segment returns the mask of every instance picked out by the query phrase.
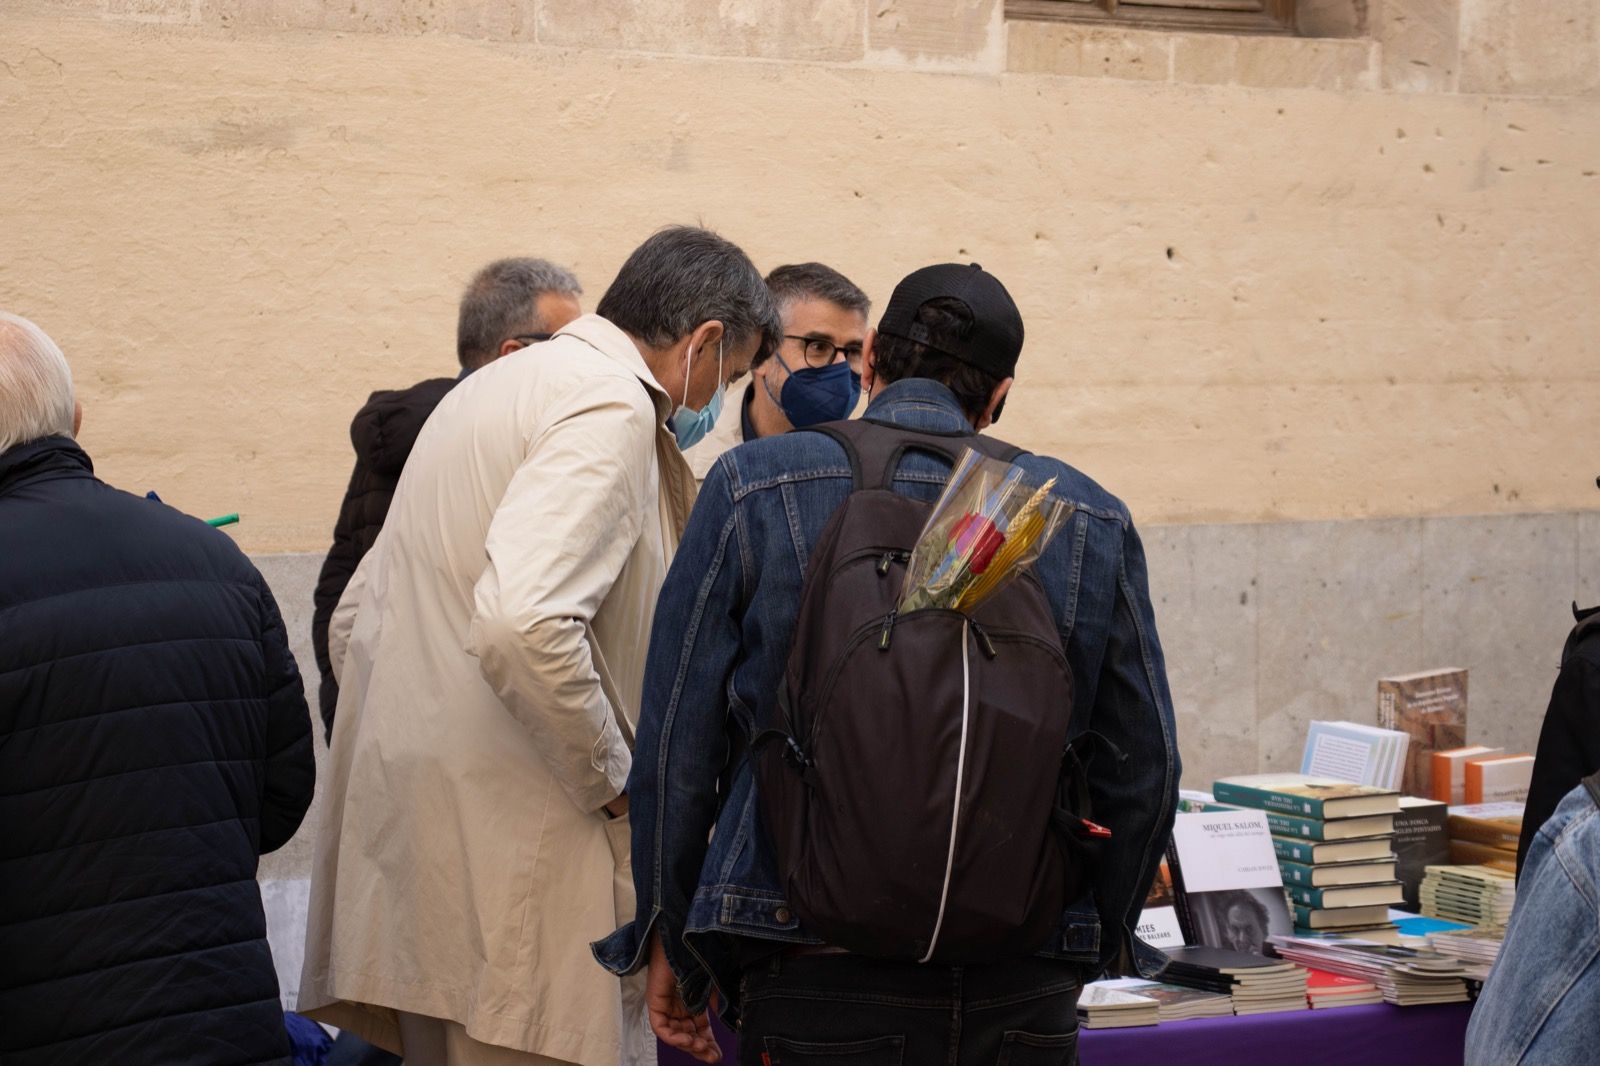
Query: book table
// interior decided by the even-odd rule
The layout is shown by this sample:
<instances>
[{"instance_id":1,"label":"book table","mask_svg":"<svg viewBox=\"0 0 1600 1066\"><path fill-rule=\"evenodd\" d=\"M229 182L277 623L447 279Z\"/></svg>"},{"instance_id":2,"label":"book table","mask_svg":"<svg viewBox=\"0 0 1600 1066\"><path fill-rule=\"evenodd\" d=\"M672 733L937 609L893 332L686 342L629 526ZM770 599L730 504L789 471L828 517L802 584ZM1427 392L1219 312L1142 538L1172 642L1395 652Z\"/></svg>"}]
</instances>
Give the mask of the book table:
<instances>
[{"instance_id":1,"label":"book table","mask_svg":"<svg viewBox=\"0 0 1600 1066\"><path fill-rule=\"evenodd\" d=\"M1303 1066L1459 1066L1464 1057L1464 1039L1471 1003L1399 1008L1385 1004L1312 1011L1169 1022L1158 1026L1123 1029L1080 1030L1079 1053L1081 1066L1109 1066L1169 1062L1192 1066L1237 1066L1248 1063L1283 1062ZM726 1064L737 1063L737 1041L717 1019L714 1024ZM659 1066L688 1066L696 1060L662 1045Z\"/></svg>"}]
</instances>

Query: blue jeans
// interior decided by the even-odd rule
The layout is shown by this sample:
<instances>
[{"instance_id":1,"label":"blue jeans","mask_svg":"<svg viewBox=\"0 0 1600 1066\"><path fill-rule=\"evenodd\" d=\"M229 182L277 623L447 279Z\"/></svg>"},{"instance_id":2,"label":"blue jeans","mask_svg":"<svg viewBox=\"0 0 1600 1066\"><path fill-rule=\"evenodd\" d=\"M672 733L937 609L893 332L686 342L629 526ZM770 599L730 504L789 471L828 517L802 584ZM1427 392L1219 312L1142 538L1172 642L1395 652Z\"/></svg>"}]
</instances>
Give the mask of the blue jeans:
<instances>
[{"instance_id":1,"label":"blue jeans","mask_svg":"<svg viewBox=\"0 0 1600 1066\"><path fill-rule=\"evenodd\" d=\"M1588 1063L1600 1058L1600 808L1582 785L1567 795L1530 845L1506 942L1474 1010L1467 1034L1466 1066L1504 1066Z\"/></svg>"},{"instance_id":2,"label":"blue jeans","mask_svg":"<svg viewBox=\"0 0 1600 1066\"><path fill-rule=\"evenodd\" d=\"M848 955L777 956L746 969L741 982L742 1019L740 1049L743 1066L1074 1066L1077 1040L1076 1004L1081 988L1080 969L1073 963L1037 958L985 965L927 966Z\"/></svg>"}]
</instances>

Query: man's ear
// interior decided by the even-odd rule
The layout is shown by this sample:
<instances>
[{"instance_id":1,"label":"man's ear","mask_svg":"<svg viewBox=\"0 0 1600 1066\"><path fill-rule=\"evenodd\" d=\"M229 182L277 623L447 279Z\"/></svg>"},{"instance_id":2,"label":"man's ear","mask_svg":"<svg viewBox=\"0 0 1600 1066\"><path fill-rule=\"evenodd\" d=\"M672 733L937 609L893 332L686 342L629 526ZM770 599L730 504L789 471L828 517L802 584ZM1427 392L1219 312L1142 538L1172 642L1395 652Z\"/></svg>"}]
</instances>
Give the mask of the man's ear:
<instances>
[{"instance_id":1,"label":"man's ear","mask_svg":"<svg viewBox=\"0 0 1600 1066\"><path fill-rule=\"evenodd\" d=\"M1015 378L1007 377L995 387L983 412L974 427L981 431L997 421L1002 407Z\"/></svg>"},{"instance_id":2,"label":"man's ear","mask_svg":"<svg viewBox=\"0 0 1600 1066\"><path fill-rule=\"evenodd\" d=\"M876 339L878 335L876 329L868 328L863 342L861 378L864 391L869 397L873 391L876 381Z\"/></svg>"},{"instance_id":3,"label":"man's ear","mask_svg":"<svg viewBox=\"0 0 1600 1066\"><path fill-rule=\"evenodd\" d=\"M510 354L527 346L525 343L514 338L507 338L500 343L496 358L500 358Z\"/></svg>"},{"instance_id":4,"label":"man's ear","mask_svg":"<svg viewBox=\"0 0 1600 1066\"><path fill-rule=\"evenodd\" d=\"M696 354L707 351L715 355L719 343L724 339L725 331L723 323L719 320L712 319L703 322L691 332L689 346Z\"/></svg>"},{"instance_id":5,"label":"man's ear","mask_svg":"<svg viewBox=\"0 0 1600 1066\"><path fill-rule=\"evenodd\" d=\"M78 401L74 400L73 429L73 436L75 440L81 429L83 418L83 410L82 405Z\"/></svg>"}]
</instances>

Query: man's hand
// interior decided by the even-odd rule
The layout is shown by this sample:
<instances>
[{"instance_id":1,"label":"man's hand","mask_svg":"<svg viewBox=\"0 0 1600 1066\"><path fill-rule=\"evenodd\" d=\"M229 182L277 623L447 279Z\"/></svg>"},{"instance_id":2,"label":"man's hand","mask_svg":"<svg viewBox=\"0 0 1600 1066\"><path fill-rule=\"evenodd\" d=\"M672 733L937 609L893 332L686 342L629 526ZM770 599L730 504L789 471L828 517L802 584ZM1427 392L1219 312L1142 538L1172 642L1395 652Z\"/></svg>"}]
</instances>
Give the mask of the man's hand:
<instances>
[{"instance_id":1,"label":"man's hand","mask_svg":"<svg viewBox=\"0 0 1600 1066\"><path fill-rule=\"evenodd\" d=\"M651 953L648 965L646 1001L651 1028L661 1041L671 1047L687 1052L700 1062L715 1064L721 1061L722 1055L711 1029L707 1011L692 1016L685 1006L679 993L675 976L668 961L658 932L651 940Z\"/></svg>"},{"instance_id":2,"label":"man's hand","mask_svg":"<svg viewBox=\"0 0 1600 1066\"><path fill-rule=\"evenodd\" d=\"M612 818L621 818L629 813L629 795L625 792L604 805L604 809Z\"/></svg>"}]
</instances>

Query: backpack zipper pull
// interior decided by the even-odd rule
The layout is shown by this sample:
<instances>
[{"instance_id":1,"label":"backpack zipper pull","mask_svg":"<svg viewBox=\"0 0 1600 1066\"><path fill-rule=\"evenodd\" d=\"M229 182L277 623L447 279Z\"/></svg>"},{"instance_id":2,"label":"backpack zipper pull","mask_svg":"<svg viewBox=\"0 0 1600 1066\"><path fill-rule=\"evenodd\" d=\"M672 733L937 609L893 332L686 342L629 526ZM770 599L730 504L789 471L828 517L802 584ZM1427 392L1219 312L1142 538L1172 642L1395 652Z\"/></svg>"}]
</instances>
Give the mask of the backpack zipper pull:
<instances>
[{"instance_id":1,"label":"backpack zipper pull","mask_svg":"<svg viewBox=\"0 0 1600 1066\"><path fill-rule=\"evenodd\" d=\"M884 553L880 560L877 569L880 576L886 576L893 562L909 562L911 553L907 551L897 550L889 550Z\"/></svg>"},{"instance_id":2,"label":"backpack zipper pull","mask_svg":"<svg viewBox=\"0 0 1600 1066\"><path fill-rule=\"evenodd\" d=\"M898 612L897 610L892 610L885 616L878 645L879 651L885 651L889 649L893 630Z\"/></svg>"},{"instance_id":3,"label":"backpack zipper pull","mask_svg":"<svg viewBox=\"0 0 1600 1066\"><path fill-rule=\"evenodd\" d=\"M985 630L975 621L970 622L971 629L980 649L988 660L994 660L997 654L994 645Z\"/></svg>"}]
</instances>

